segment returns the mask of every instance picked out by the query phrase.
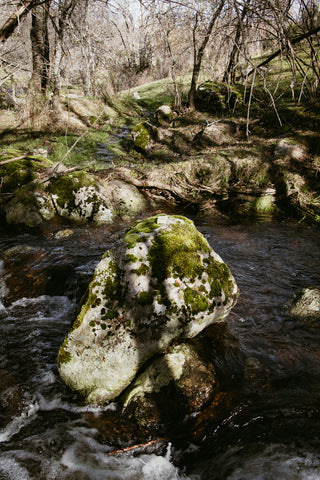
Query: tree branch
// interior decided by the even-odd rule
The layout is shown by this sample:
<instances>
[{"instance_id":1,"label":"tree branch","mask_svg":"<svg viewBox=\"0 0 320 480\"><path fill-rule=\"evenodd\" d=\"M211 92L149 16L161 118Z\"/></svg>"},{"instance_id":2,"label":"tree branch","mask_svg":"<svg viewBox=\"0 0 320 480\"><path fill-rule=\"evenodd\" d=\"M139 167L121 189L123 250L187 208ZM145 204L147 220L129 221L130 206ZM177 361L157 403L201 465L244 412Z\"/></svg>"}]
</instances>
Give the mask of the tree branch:
<instances>
[{"instance_id":1,"label":"tree branch","mask_svg":"<svg viewBox=\"0 0 320 480\"><path fill-rule=\"evenodd\" d=\"M44 3L45 0L30 0L28 1L21 1L15 12L11 14L7 20L0 29L0 42L4 43L12 34L19 23L20 19L26 15L34 6Z\"/></svg>"},{"instance_id":2,"label":"tree branch","mask_svg":"<svg viewBox=\"0 0 320 480\"><path fill-rule=\"evenodd\" d=\"M296 37L291 40L289 38L289 40L292 46L311 36L317 34L320 30L320 26L316 27L317 28L312 29L307 32ZM278 50L269 56L262 62L253 68L248 74L248 76L252 74L255 70L265 66L266 65L275 58L281 54L282 50L283 49L278 49Z\"/></svg>"}]
</instances>

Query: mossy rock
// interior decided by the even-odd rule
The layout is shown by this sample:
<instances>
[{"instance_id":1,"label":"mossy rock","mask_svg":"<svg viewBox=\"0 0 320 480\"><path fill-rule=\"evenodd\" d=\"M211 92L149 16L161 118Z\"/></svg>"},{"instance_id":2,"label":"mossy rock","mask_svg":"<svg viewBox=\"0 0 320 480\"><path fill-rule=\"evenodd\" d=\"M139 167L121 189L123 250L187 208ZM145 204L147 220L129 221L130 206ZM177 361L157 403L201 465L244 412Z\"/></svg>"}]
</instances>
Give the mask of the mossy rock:
<instances>
[{"instance_id":1,"label":"mossy rock","mask_svg":"<svg viewBox=\"0 0 320 480\"><path fill-rule=\"evenodd\" d=\"M251 203L251 208L256 211L258 212L267 213L271 213L275 212L277 208L275 202L275 197L272 195L264 195L260 197L259 197Z\"/></svg>"},{"instance_id":2,"label":"mossy rock","mask_svg":"<svg viewBox=\"0 0 320 480\"><path fill-rule=\"evenodd\" d=\"M106 253L97 267L89 289L88 298L59 352L58 361L60 374L65 383L85 396L88 402L103 404L117 397L132 381L145 362L166 349L174 339L195 336L211 323L223 320L237 300L238 289L228 267L212 249L190 219L179 216L158 215L135 223L126 233L124 238L115 251Z\"/></svg>"},{"instance_id":3,"label":"mossy rock","mask_svg":"<svg viewBox=\"0 0 320 480\"><path fill-rule=\"evenodd\" d=\"M216 114L220 114L226 110L235 108L236 103L241 102L242 97L236 88L225 83L220 83L207 80L200 85L197 89L195 99L195 106L200 111Z\"/></svg>"},{"instance_id":4,"label":"mossy rock","mask_svg":"<svg viewBox=\"0 0 320 480\"><path fill-rule=\"evenodd\" d=\"M152 143L153 133L153 129L152 125L147 122L143 122L139 123L133 128L132 132L133 140L135 147L139 149L144 151L150 147Z\"/></svg>"},{"instance_id":5,"label":"mossy rock","mask_svg":"<svg viewBox=\"0 0 320 480\"><path fill-rule=\"evenodd\" d=\"M106 194L94 178L86 172L79 171L63 175L51 181L47 188L47 192L50 194L58 215L75 222L81 223L92 222L96 224L109 223L113 222L113 215L110 202Z\"/></svg>"},{"instance_id":6,"label":"mossy rock","mask_svg":"<svg viewBox=\"0 0 320 480\"><path fill-rule=\"evenodd\" d=\"M12 199L11 199L5 204L3 208L5 215L6 222L9 224L24 225L31 228L38 227L45 222L51 220L55 215L55 211L50 198L43 190L40 183L26 185L19 189Z\"/></svg>"},{"instance_id":7,"label":"mossy rock","mask_svg":"<svg viewBox=\"0 0 320 480\"><path fill-rule=\"evenodd\" d=\"M38 174L52 164L52 163L44 157L31 155L29 155L22 159L13 161L0 165L0 178L3 180L0 188L0 193L13 193L25 185L37 179L38 178ZM0 154L0 162L9 160L17 157L21 157L24 153L21 151L12 149L8 149Z\"/></svg>"}]
</instances>

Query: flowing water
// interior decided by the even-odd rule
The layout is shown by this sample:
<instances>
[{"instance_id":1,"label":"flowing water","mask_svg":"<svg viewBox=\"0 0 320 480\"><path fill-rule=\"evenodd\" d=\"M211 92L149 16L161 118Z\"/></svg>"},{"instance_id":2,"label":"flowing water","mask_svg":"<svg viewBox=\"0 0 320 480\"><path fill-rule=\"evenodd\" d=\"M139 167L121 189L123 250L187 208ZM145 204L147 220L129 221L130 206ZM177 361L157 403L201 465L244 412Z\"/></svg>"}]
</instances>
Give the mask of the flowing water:
<instances>
[{"instance_id":1,"label":"flowing water","mask_svg":"<svg viewBox=\"0 0 320 480\"><path fill-rule=\"evenodd\" d=\"M102 254L116 242L123 233L125 225L94 229L75 229L72 235L62 238L58 235L3 235L0 241L0 250L9 252L6 257L12 272L5 271L5 283L0 284L0 294L11 290L11 303L0 305L0 480L58 479L69 480L157 479L274 480L313 480L320 479L320 325L314 321L299 321L290 316L285 306L296 292L307 286L320 284L319 246L320 231L312 227L286 223L220 224L216 220L193 220L215 250L229 266L240 288L240 298L223 326L209 330L208 341L222 388L231 399L220 415L199 425L197 442L185 437L184 442L167 439L160 449L145 449L114 455L114 449L126 446L123 439L116 445L114 433L111 439L100 431L100 419L109 418L113 432L117 431L117 403L101 408L87 406L60 381L55 357L76 312L77 304ZM17 245L25 246L14 251ZM216 332L220 340L213 338Z\"/></svg>"}]
</instances>

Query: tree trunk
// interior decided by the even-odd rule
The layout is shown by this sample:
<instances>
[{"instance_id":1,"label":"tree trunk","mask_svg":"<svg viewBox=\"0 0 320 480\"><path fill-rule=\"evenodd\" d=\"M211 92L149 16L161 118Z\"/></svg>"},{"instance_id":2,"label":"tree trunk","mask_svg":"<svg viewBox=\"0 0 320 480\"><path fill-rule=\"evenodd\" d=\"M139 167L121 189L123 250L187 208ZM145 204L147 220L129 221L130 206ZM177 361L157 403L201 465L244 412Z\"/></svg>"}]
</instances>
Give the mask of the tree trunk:
<instances>
[{"instance_id":1,"label":"tree trunk","mask_svg":"<svg viewBox=\"0 0 320 480\"><path fill-rule=\"evenodd\" d=\"M64 2L59 4L58 11L58 20L56 25L54 22L55 34L56 32L55 41L55 45L53 58L52 65L51 78L53 94L52 104L54 109L59 109L59 98L61 86L61 66L64 55L64 38L68 20L72 14L77 4L77 0L64 0Z\"/></svg>"},{"instance_id":2,"label":"tree trunk","mask_svg":"<svg viewBox=\"0 0 320 480\"><path fill-rule=\"evenodd\" d=\"M42 5L34 7L32 11L32 24L30 34L32 53L32 68L33 68L30 86L30 90L32 94L36 94L45 92L48 83L49 75L49 68L50 64L49 53L48 24L47 26L49 10L48 3Z\"/></svg>"},{"instance_id":3,"label":"tree trunk","mask_svg":"<svg viewBox=\"0 0 320 480\"><path fill-rule=\"evenodd\" d=\"M46 92L48 83L50 62L49 57L49 45L47 24L49 11L49 1L44 4L35 6L32 11L32 23L30 31L31 46L32 52L32 74L29 86L26 104L23 112L22 119L30 128L41 128L43 120L47 121L46 115L43 115L46 104Z\"/></svg>"},{"instance_id":4,"label":"tree trunk","mask_svg":"<svg viewBox=\"0 0 320 480\"><path fill-rule=\"evenodd\" d=\"M197 18L194 30L193 40L194 46L194 63L191 84L188 96L189 108L195 109L195 97L198 80L199 75L203 58L204 52L207 45L215 23L221 12L225 2L225 0L221 0L211 19L210 24L209 24L204 38L198 50L196 49L195 40L195 32L197 24Z\"/></svg>"}]
</instances>

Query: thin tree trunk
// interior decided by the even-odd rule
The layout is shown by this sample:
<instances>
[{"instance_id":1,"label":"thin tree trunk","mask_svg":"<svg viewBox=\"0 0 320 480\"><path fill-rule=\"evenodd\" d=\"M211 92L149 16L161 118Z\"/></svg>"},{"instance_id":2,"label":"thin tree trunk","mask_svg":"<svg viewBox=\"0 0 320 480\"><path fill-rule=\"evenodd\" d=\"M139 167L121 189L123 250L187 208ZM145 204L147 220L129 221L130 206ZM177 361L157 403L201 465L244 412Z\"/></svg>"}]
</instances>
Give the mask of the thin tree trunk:
<instances>
[{"instance_id":1,"label":"thin tree trunk","mask_svg":"<svg viewBox=\"0 0 320 480\"><path fill-rule=\"evenodd\" d=\"M232 50L229 59L228 65L224 74L223 78L223 82L227 82L234 83L235 75L235 67L234 69L236 63L237 55L239 55L239 41L243 32L243 22L247 14L247 6L244 6L241 13L241 17L238 17L238 21L235 38Z\"/></svg>"},{"instance_id":2,"label":"thin tree trunk","mask_svg":"<svg viewBox=\"0 0 320 480\"><path fill-rule=\"evenodd\" d=\"M225 0L221 0L216 10L213 15L209 24L204 38L197 52L195 42L195 28L194 31L194 63L191 84L188 96L189 108L195 109L195 97L198 80L199 75L205 50L209 40L215 23L221 12L225 2Z\"/></svg>"}]
</instances>

